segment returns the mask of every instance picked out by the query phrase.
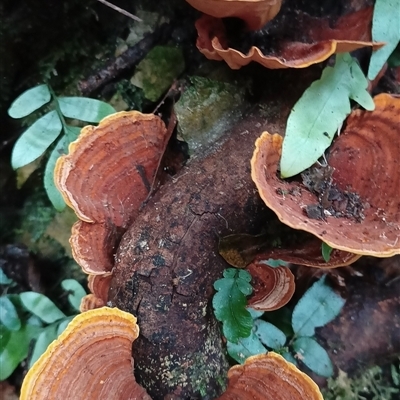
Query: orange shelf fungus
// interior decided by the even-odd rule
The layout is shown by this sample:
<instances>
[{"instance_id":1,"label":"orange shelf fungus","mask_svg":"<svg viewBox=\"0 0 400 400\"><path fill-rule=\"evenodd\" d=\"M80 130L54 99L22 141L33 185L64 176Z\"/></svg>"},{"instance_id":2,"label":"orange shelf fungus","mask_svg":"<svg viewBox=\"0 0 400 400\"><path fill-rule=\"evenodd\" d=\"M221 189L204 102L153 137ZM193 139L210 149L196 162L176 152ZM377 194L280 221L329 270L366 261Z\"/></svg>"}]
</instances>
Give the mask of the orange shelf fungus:
<instances>
[{"instance_id":1,"label":"orange shelf fungus","mask_svg":"<svg viewBox=\"0 0 400 400\"><path fill-rule=\"evenodd\" d=\"M237 365L231 368L228 372L229 383L226 392L219 397L218 400L293 400L324 400L318 386L307 375L303 373L295 366L287 361L281 356L273 352L265 354L253 356L248 358L243 365Z\"/></svg>"},{"instance_id":2,"label":"orange shelf fungus","mask_svg":"<svg viewBox=\"0 0 400 400\"><path fill-rule=\"evenodd\" d=\"M138 336L139 332L135 317L130 314L117 309L104 307L81 314L74 318L58 339L51 343L47 350L31 368L23 381L20 400L57 400L61 398L78 400L99 399L116 400L127 399L152 400L145 390L136 382L133 374L132 359L131 355L132 343Z\"/></svg>"},{"instance_id":3,"label":"orange shelf fungus","mask_svg":"<svg viewBox=\"0 0 400 400\"><path fill-rule=\"evenodd\" d=\"M379 257L389 257L400 253L400 198L398 194L400 178L400 165L397 158L400 153L400 137L398 125L400 118L400 99L387 94L381 94L374 98L376 107L374 111L355 110L347 119L346 128L334 142L329 152L328 164L335 169L332 175L333 183L344 193L345 191L357 193L363 208L362 218L338 217L328 214L318 219L309 218L305 211L307 206L318 202L318 196L297 180L285 181L280 178L278 172L283 137L277 134L272 135L266 132L256 141L256 146L251 163L253 180L256 184L260 195L268 207L272 209L283 223L295 229L299 229L312 233L333 248L361 255L369 255Z\"/></svg>"},{"instance_id":4,"label":"orange shelf fungus","mask_svg":"<svg viewBox=\"0 0 400 400\"><path fill-rule=\"evenodd\" d=\"M246 268L252 277L254 292L253 296L248 301L248 306L256 310L269 311L274 311L284 306L289 302L293 295L295 290L295 280L293 275L289 268L281 266L274 268L260 262L256 263L252 263Z\"/></svg>"},{"instance_id":5,"label":"orange shelf fungus","mask_svg":"<svg viewBox=\"0 0 400 400\"><path fill-rule=\"evenodd\" d=\"M243 52L230 47L224 23L221 19L215 18L205 14L195 23L198 34L197 49L209 59L216 60L223 60L233 69L238 69L254 61L270 69L293 68L305 68L309 66L326 60L332 55L337 53L350 52L363 47L371 47L376 50L384 44L371 42L370 27L372 16L372 8L367 8L351 14L345 15L338 19L332 29L328 21L318 18L314 18L302 13L295 14L295 19L289 23L287 18L281 18L289 27L296 26L296 32L299 32L299 38L293 38L292 41L278 38L281 31L287 31L283 25L274 33L270 31L274 41L280 41L276 49L266 50L261 49L256 46L251 46L247 51Z\"/></svg>"},{"instance_id":6,"label":"orange shelf fungus","mask_svg":"<svg viewBox=\"0 0 400 400\"><path fill-rule=\"evenodd\" d=\"M116 113L103 119L97 127L87 126L83 128L78 139L69 145L69 154L59 158L55 170L55 182L68 205L73 208L80 220L73 227L70 241L74 258L87 274L110 275L113 264L113 255L119 240L125 230L138 213L140 207L149 194L168 138L166 127L160 118L152 114L144 114L134 111Z\"/></svg>"},{"instance_id":7,"label":"orange shelf fungus","mask_svg":"<svg viewBox=\"0 0 400 400\"><path fill-rule=\"evenodd\" d=\"M204 13L217 18L236 17L244 20L248 28L252 30L256 30L259 29L276 16L280 9L282 0L187 0L188 3L198 10Z\"/></svg>"}]
</instances>

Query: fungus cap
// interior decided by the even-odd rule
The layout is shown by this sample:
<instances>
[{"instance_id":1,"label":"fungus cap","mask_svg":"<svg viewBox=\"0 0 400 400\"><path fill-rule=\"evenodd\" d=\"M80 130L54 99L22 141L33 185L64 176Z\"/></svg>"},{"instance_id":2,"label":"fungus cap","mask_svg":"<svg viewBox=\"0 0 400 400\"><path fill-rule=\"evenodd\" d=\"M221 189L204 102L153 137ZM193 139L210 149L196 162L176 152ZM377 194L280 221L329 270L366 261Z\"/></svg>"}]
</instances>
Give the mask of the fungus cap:
<instances>
[{"instance_id":1,"label":"fungus cap","mask_svg":"<svg viewBox=\"0 0 400 400\"><path fill-rule=\"evenodd\" d=\"M284 306L289 302L293 295L295 290L295 280L293 275L289 268L282 266L273 268L261 262L252 263L246 268L252 277L254 293L247 302L248 306L256 310L269 311L274 311Z\"/></svg>"},{"instance_id":2,"label":"fungus cap","mask_svg":"<svg viewBox=\"0 0 400 400\"><path fill-rule=\"evenodd\" d=\"M219 18L230 17L236 17L245 21L249 29L254 30L259 29L276 16L281 7L282 0L187 0L187 2L200 11L208 15Z\"/></svg>"},{"instance_id":3,"label":"fungus cap","mask_svg":"<svg viewBox=\"0 0 400 400\"><path fill-rule=\"evenodd\" d=\"M132 398L140 400L151 400L144 389L136 383L133 373L131 353L133 341L138 337L139 329L136 323L136 318L132 315L114 308L103 307L95 310L88 311L75 317L58 339L52 342L46 351L31 368L24 379L21 390L21 400L56 400L61 398L78 400L97 399L117 400Z\"/></svg>"},{"instance_id":4,"label":"fungus cap","mask_svg":"<svg viewBox=\"0 0 400 400\"><path fill-rule=\"evenodd\" d=\"M227 391L217 400L274 400L278 399L283 400L324 400L318 387L310 378L291 363L286 361L283 357L278 354L273 352L249 357L243 365L237 365L231 368L228 372L228 377L229 381Z\"/></svg>"},{"instance_id":5,"label":"fungus cap","mask_svg":"<svg viewBox=\"0 0 400 400\"><path fill-rule=\"evenodd\" d=\"M317 196L311 192L301 183L294 180L286 181L279 178L278 171L283 137L277 134L271 135L265 131L256 142L256 147L251 162L253 180L256 184L260 195L268 207L274 211L282 222L295 229L299 229L312 233L333 248L361 255L370 255L378 257L389 257L400 253L400 197L398 193L400 178L400 164L397 160L400 153L400 137L398 125L400 118L400 99L387 94L375 96L375 110L371 112L359 110L354 111L348 118L345 130L334 142L329 152L328 161L330 166L334 167L333 181L342 191L349 190L357 193L365 206L365 218L358 222L350 218L326 216L325 220L309 218L304 211L305 206L318 202ZM285 197L278 193L288 193Z\"/></svg>"}]
</instances>

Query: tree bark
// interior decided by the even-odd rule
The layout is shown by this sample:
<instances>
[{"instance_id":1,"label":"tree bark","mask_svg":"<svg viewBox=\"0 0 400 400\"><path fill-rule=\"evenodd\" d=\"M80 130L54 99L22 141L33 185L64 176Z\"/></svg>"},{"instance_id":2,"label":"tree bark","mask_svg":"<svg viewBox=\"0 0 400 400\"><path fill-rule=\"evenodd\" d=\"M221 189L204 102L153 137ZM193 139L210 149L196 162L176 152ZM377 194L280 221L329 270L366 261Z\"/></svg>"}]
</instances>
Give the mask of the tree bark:
<instances>
[{"instance_id":1,"label":"tree bark","mask_svg":"<svg viewBox=\"0 0 400 400\"><path fill-rule=\"evenodd\" d=\"M258 233L265 220L266 208L258 196L250 175L250 162L255 140L265 127L265 118L258 112L253 112L228 132L223 140L216 144L204 158L195 159L167 184L163 186L149 202L138 218L124 236L116 256L116 262L110 292L110 299L116 306L137 315L141 333L133 348L137 380L146 388L153 399L184 399L213 398L221 393L224 389L228 364L225 348L218 324L214 318L211 301L214 292L213 283L222 276L222 271L230 266L218 255L218 237L237 232Z\"/></svg>"}]
</instances>

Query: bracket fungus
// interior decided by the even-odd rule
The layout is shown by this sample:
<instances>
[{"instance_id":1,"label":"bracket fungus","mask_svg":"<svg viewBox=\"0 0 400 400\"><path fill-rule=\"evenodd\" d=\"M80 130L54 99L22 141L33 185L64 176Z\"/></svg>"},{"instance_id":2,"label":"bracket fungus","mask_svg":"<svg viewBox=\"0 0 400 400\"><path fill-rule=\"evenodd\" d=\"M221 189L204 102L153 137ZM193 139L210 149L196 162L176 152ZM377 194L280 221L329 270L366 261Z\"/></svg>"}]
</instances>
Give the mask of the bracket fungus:
<instances>
[{"instance_id":1,"label":"bracket fungus","mask_svg":"<svg viewBox=\"0 0 400 400\"><path fill-rule=\"evenodd\" d=\"M236 17L244 20L248 28L254 30L259 29L276 16L280 9L282 0L187 0L187 2L200 11L208 15L219 18L232 17Z\"/></svg>"},{"instance_id":2,"label":"bracket fungus","mask_svg":"<svg viewBox=\"0 0 400 400\"><path fill-rule=\"evenodd\" d=\"M269 311L274 311L284 306L289 302L293 295L295 290L295 280L293 275L289 268L282 266L274 268L267 265L261 262L256 263L251 263L246 269L251 274L254 288L254 293L248 301L248 306L256 310Z\"/></svg>"},{"instance_id":3,"label":"bracket fungus","mask_svg":"<svg viewBox=\"0 0 400 400\"><path fill-rule=\"evenodd\" d=\"M329 151L328 162L333 169L332 180L341 193L356 193L362 203L363 215L358 220L349 216L335 216L325 212L323 218L312 219L305 212L306 206L318 202L318 196L307 188L303 183L295 180L285 181L279 177L278 170L283 138L277 134L272 135L265 131L256 142L256 146L251 163L253 180L256 184L260 195L268 207L274 211L282 222L293 228L310 232L334 248L361 255L370 255L378 257L389 257L400 253L400 199L398 192L400 177L400 165L397 158L400 153L400 137L398 125L400 118L400 99L387 94L381 94L374 98L375 108L373 112L360 110L353 111L347 120L345 129L335 141Z\"/></svg>"},{"instance_id":4,"label":"bracket fungus","mask_svg":"<svg viewBox=\"0 0 400 400\"><path fill-rule=\"evenodd\" d=\"M103 307L95 310L88 311L75 317L58 339L52 342L46 351L33 366L25 377L21 390L21 400L48 400L64 398L77 400L98 399L116 400L125 399L151 400L148 394L135 380L133 373L131 350L133 341L138 337L139 329L136 323L136 318L132 315L114 308Z\"/></svg>"},{"instance_id":5,"label":"bracket fungus","mask_svg":"<svg viewBox=\"0 0 400 400\"><path fill-rule=\"evenodd\" d=\"M55 182L66 202L75 212L80 219L73 227L70 241L74 258L87 274L110 274L113 264L113 255L122 233L128 226L149 194L167 141L167 130L161 119L153 114L144 114L134 111L116 113L103 119L97 127L87 126L82 129L79 138L69 145L69 154L59 158L55 170Z\"/></svg>"},{"instance_id":6,"label":"bracket fungus","mask_svg":"<svg viewBox=\"0 0 400 400\"><path fill-rule=\"evenodd\" d=\"M211 60L224 60L233 69L238 69L254 61L270 69L293 68L305 68L309 66L326 60L332 55L337 53L350 52L363 47L371 47L375 50L384 44L371 41L370 27L372 18L372 7L339 17L332 28L327 20L311 17L303 12L295 13L292 17L284 16L283 9L276 19L282 19L275 23L276 27L267 28L268 35L260 31L260 40L256 41L248 50L242 51L232 48L223 20L204 15L195 23L198 34L197 47L201 53ZM291 40L287 39L289 27L296 26L296 35ZM270 41L280 43L271 49L264 49L262 44Z\"/></svg>"},{"instance_id":7,"label":"bracket fungus","mask_svg":"<svg viewBox=\"0 0 400 400\"><path fill-rule=\"evenodd\" d=\"M226 391L218 400L304 400L324 400L318 387L310 378L291 363L286 361L283 357L278 354L273 352L268 353L249 357L243 365L237 365L231 368L228 372L229 385Z\"/></svg>"}]
</instances>

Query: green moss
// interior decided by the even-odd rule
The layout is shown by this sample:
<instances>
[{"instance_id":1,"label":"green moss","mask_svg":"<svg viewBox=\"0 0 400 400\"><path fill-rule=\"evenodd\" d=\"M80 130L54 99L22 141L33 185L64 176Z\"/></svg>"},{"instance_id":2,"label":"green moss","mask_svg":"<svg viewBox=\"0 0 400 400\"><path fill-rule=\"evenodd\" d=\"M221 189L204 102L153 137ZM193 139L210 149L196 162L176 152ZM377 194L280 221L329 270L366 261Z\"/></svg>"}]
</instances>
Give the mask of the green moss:
<instances>
[{"instance_id":1,"label":"green moss","mask_svg":"<svg viewBox=\"0 0 400 400\"><path fill-rule=\"evenodd\" d=\"M167 46L157 46L152 49L142 61L138 64L135 75L131 78L131 83L138 87L143 89L145 97L151 101L157 101L172 84L175 79L183 72L185 65L182 50L178 48Z\"/></svg>"},{"instance_id":2,"label":"green moss","mask_svg":"<svg viewBox=\"0 0 400 400\"><path fill-rule=\"evenodd\" d=\"M179 123L179 133L189 145L191 152L201 146L212 142L219 138L226 130L227 126L229 126L239 119L246 108L245 104L243 87L234 84L217 81L201 77L190 77L190 84L177 103L175 109Z\"/></svg>"},{"instance_id":3,"label":"green moss","mask_svg":"<svg viewBox=\"0 0 400 400\"><path fill-rule=\"evenodd\" d=\"M395 400L399 398L400 388L400 361L390 366L390 379L388 376L389 374L383 374L383 370L379 366L375 366L367 370L361 375L355 378L349 378L345 372L341 371L335 379L331 378L328 381L328 388L323 390L324 400Z\"/></svg>"}]
</instances>

